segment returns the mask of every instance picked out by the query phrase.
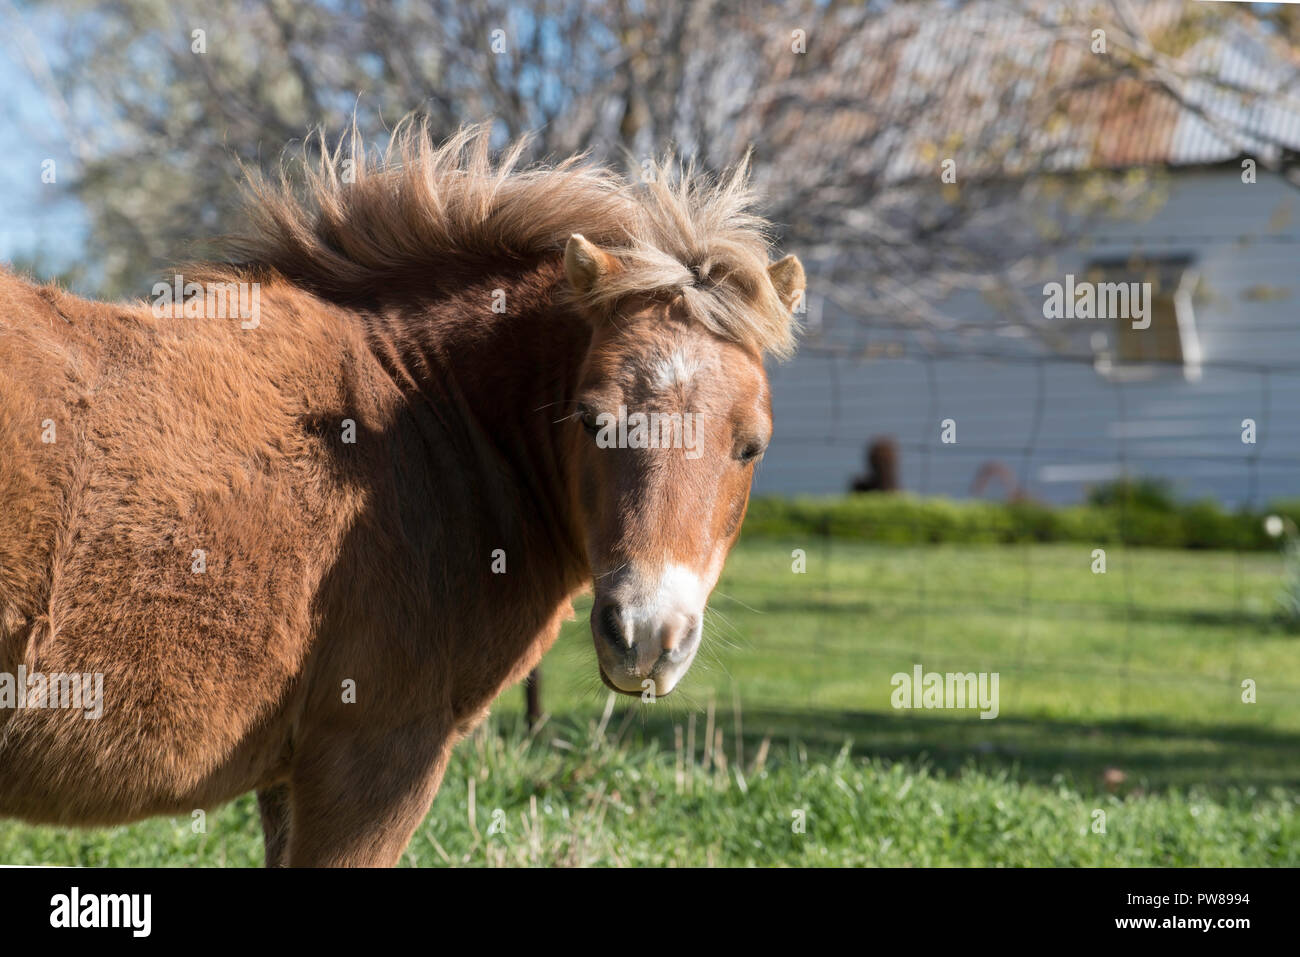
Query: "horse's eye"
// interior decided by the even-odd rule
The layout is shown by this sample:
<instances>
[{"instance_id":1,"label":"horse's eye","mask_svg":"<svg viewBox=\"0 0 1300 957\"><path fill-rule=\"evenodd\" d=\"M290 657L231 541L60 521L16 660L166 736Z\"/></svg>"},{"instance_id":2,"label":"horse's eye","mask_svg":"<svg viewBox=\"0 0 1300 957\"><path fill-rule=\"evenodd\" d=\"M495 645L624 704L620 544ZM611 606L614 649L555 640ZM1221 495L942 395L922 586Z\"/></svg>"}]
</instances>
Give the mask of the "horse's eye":
<instances>
[{"instance_id":1,"label":"horse's eye","mask_svg":"<svg viewBox=\"0 0 1300 957\"><path fill-rule=\"evenodd\" d=\"M598 420L598 413L586 406L580 406L578 410L578 414L585 430L590 434L594 435L599 431L600 427Z\"/></svg>"},{"instance_id":2,"label":"horse's eye","mask_svg":"<svg viewBox=\"0 0 1300 957\"><path fill-rule=\"evenodd\" d=\"M763 454L765 450L764 446L756 442L750 443L743 447L737 455L737 457L744 465L753 462Z\"/></svg>"}]
</instances>

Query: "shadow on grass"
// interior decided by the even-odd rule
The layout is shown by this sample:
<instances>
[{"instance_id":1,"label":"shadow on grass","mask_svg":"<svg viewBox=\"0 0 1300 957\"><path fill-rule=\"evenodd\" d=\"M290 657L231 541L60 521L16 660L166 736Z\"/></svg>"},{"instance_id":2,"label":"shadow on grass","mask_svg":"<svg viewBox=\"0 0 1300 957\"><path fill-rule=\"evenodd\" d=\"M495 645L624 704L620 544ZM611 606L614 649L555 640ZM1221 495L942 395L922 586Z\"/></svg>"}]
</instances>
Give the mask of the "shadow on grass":
<instances>
[{"instance_id":1,"label":"shadow on grass","mask_svg":"<svg viewBox=\"0 0 1300 957\"><path fill-rule=\"evenodd\" d=\"M1028 606L1012 601L1000 602L950 600L936 603L931 597L898 594L878 599L851 598L838 600L815 597L805 599L769 598L751 602L752 606L763 613L823 616L855 615L864 618L888 612L925 610L931 617L972 613L983 615L1007 614L1049 621L1076 621L1122 622L1190 627L1234 627L1254 629L1258 633L1291 635L1300 640L1300 631L1295 621L1276 608L1259 611L1242 609L1214 610L1135 605L1128 607L1118 602L1067 602L1041 598Z\"/></svg>"},{"instance_id":2,"label":"shadow on grass","mask_svg":"<svg viewBox=\"0 0 1300 957\"><path fill-rule=\"evenodd\" d=\"M812 761L829 761L850 741L852 756L922 764L955 776L971 766L987 772L1005 771L1013 779L1047 785L1058 779L1083 793L1130 793L1196 789L1215 795L1231 789L1282 787L1300 791L1300 735L1261 728L1117 720L1079 721L1002 717L991 721L911 713L745 707L741 710L743 762L748 771L765 737L770 739L768 762L785 761L801 747ZM654 740L671 752L675 747L675 728L681 727L684 740L692 711L641 706L630 714L625 711L621 704L610 723L609 733L630 744ZM717 708L713 727L722 731L728 762L736 762L735 715L729 708ZM696 761L700 760L705 734L705 713L695 711ZM556 715L561 725L580 715Z\"/></svg>"}]
</instances>

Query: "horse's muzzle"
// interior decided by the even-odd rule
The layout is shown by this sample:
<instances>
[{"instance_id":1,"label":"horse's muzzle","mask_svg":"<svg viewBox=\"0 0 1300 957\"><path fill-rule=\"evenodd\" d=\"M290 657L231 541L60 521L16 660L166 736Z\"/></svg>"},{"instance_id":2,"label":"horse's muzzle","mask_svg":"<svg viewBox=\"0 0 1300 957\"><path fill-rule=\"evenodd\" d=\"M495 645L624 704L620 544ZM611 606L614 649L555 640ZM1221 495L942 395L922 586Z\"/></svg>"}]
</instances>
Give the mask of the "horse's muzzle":
<instances>
[{"instance_id":1,"label":"horse's muzzle","mask_svg":"<svg viewBox=\"0 0 1300 957\"><path fill-rule=\"evenodd\" d=\"M620 693L651 698L669 694L689 668L699 647L702 628L702 609L692 611L671 604L665 609L625 604L615 601L598 599L593 609L591 623L602 679L607 686Z\"/></svg>"}]
</instances>

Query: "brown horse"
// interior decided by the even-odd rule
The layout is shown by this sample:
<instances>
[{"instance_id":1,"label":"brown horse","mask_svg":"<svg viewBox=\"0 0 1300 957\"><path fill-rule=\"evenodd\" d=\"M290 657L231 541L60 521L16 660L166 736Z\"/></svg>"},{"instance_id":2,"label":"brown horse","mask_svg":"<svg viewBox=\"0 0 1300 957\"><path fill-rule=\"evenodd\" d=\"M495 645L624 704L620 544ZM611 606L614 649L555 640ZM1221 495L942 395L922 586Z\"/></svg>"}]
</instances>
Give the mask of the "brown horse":
<instances>
[{"instance_id":1,"label":"brown horse","mask_svg":"<svg viewBox=\"0 0 1300 957\"><path fill-rule=\"evenodd\" d=\"M594 581L593 637L603 682L623 694L669 693L700 647L702 612L745 513L753 470L772 433L763 353L789 354L804 270L792 256L770 266L763 222L753 216L743 170L715 182L663 163L638 185L585 162L517 170L522 143L494 162L485 132L468 130L438 149L420 126L405 126L380 159L341 163L342 148L307 168L305 189L255 179L238 265L204 266L157 287L153 303L100 304L0 273L0 814L59 825L108 825L205 808L257 790L270 865L394 865L429 808L454 743L480 720L493 698L535 666L572 610L570 597Z\"/></svg>"}]
</instances>

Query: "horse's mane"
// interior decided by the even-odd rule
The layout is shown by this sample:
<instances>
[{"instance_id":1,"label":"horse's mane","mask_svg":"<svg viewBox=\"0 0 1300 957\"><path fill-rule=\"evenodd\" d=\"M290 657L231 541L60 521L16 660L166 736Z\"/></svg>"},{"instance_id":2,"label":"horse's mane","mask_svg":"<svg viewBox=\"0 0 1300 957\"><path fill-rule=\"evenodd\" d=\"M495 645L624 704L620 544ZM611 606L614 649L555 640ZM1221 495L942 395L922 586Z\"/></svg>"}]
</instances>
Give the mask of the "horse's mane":
<instances>
[{"instance_id":1,"label":"horse's mane","mask_svg":"<svg viewBox=\"0 0 1300 957\"><path fill-rule=\"evenodd\" d=\"M627 296L640 293L678 295L692 316L714 331L757 350L785 357L793 350L793 318L768 279L769 223L754 214L746 162L716 180L666 157L645 165L637 182L578 156L550 166L519 167L529 139L521 138L493 159L488 126L467 126L438 147L422 121L408 120L398 125L381 155L368 154L354 128L334 149L305 147L298 181L284 165L275 180L251 173L247 186L249 230L230 241L231 252L247 262L272 269L324 298L343 300L414 274L434 276L457 257L520 262L561 252L570 235L579 232L617 257L623 268L596 285L583 304L608 311Z\"/></svg>"}]
</instances>

